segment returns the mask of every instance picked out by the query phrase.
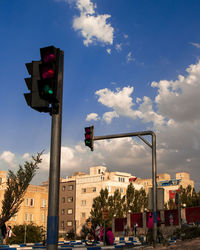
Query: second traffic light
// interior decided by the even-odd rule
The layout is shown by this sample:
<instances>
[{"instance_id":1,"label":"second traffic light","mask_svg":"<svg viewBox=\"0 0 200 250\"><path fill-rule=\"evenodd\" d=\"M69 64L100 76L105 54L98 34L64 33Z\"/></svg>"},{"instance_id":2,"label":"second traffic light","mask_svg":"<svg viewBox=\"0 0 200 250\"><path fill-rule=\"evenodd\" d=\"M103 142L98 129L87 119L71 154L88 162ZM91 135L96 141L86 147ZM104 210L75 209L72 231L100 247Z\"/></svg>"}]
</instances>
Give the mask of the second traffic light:
<instances>
[{"instance_id":1,"label":"second traffic light","mask_svg":"<svg viewBox=\"0 0 200 250\"><path fill-rule=\"evenodd\" d=\"M92 152L94 149L94 142L93 144L94 138L94 126L90 126L92 127L86 127L85 130L85 145L89 147L91 150Z\"/></svg>"},{"instance_id":2,"label":"second traffic light","mask_svg":"<svg viewBox=\"0 0 200 250\"><path fill-rule=\"evenodd\" d=\"M39 65L40 73L40 79L38 83L39 94L42 99L47 101L50 103L59 103L60 99L60 94L59 87L60 89L58 78L59 71L59 67L60 49L54 47L54 46L51 46L43 48L40 49L41 59L41 64Z\"/></svg>"}]
</instances>

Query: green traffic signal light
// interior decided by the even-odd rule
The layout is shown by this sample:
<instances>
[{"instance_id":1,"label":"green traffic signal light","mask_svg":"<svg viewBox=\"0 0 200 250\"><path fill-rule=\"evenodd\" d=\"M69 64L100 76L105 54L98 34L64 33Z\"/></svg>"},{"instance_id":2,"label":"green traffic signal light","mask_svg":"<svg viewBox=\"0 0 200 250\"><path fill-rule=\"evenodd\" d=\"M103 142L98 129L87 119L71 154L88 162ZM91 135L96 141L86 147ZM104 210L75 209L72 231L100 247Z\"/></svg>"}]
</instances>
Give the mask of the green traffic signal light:
<instances>
[{"instance_id":1,"label":"green traffic signal light","mask_svg":"<svg viewBox=\"0 0 200 250\"><path fill-rule=\"evenodd\" d=\"M93 143L94 137L94 126L90 126L92 127L86 127L85 130L85 138L84 142L85 140L85 145L89 147L91 150L92 152L94 149Z\"/></svg>"},{"instance_id":2,"label":"green traffic signal light","mask_svg":"<svg viewBox=\"0 0 200 250\"><path fill-rule=\"evenodd\" d=\"M48 85L44 85L44 92L51 95L53 94L53 92L52 88Z\"/></svg>"}]
</instances>

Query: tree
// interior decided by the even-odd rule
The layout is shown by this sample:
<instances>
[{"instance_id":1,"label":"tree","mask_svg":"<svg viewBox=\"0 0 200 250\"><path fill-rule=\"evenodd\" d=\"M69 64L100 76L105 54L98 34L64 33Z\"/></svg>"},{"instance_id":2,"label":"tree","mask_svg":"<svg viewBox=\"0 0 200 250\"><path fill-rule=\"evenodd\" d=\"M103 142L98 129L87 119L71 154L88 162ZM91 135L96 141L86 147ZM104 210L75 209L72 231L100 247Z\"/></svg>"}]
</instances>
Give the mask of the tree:
<instances>
[{"instance_id":1,"label":"tree","mask_svg":"<svg viewBox=\"0 0 200 250\"><path fill-rule=\"evenodd\" d=\"M16 175L13 171L9 170L8 172L6 186L7 184L6 189L4 195L4 199L2 202L2 213L1 211L2 218L2 222L6 222L7 221L12 217L19 211L21 203L23 202L25 193L30 183L35 175L38 168L38 164L42 162L41 156L43 152L39 153L38 153L36 157L32 156L32 160L30 162L26 161L23 168L20 164L18 169L16 173Z\"/></svg>"},{"instance_id":2,"label":"tree","mask_svg":"<svg viewBox=\"0 0 200 250\"><path fill-rule=\"evenodd\" d=\"M181 206L183 206L183 204L186 204L186 208L187 207L199 206L200 204L200 192L198 193L196 193L195 189L190 186L192 185L189 185L185 188L182 187L182 185L179 189L180 198Z\"/></svg>"},{"instance_id":3,"label":"tree","mask_svg":"<svg viewBox=\"0 0 200 250\"><path fill-rule=\"evenodd\" d=\"M41 242L43 237L44 232L43 227L32 224L25 225L25 224L23 225L15 225L12 230L16 236L17 237L11 237L10 242L10 244L17 244L24 243L24 240L26 240L26 243L30 243ZM26 229L26 239L24 239L25 231Z\"/></svg>"},{"instance_id":4,"label":"tree","mask_svg":"<svg viewBox=\"0 0 200 250\"><path fill-rule=\"evenodd\" d=\"M193 189L191 185L189 185L185 188L181 185L178 191L179 194L180 204L183 208L183 204L187 205L185 206L187 207L191 207L200 206L200 192L197 193L194 187ZM165 205L165 209L177 209L177 205L175 203L173 199L170 199Z\"/></svg>"},{"instance_id":5,"label":"tree","mask_svg":"<svg viewBox=\"0 0 200 250\"><path fill-rule=\"evenodd\" d=\"M166 205L166 208L170 210L177 209L177 205L172 198L170 198Z\"/></svg>"},{"instance_id":6,"label":"tree","mask_svg":"<svg viewBox=\"0 0 200 250\"><path fill-rule=\"evenodd\" d=\"M108 191L107 189L103 190L103 188L100 192L100 195L93 200L92 208L90 213L91 215L90 220L91 218L92 223L95 227L98 225L103 224L102 213L104 208L107 208L108 212L108 216L107 225L110 225L112 220L115 216L119 218L126 217L129 211L134 212L139 212L144 211L144 208L146 208L148 204L148 201L146 193L144 189L136 190L131 182L127 188L126 195L122 197L120 192L117 189L114 193L114 195L109 195Z\"/></svg>"},{"instance_id":7,"label":"tree","mask_svg":"<svg viewBox=\"0 0 200 250\"><path fill-rule=\"evenodd\" d=\"M115 215L115 217L122 218L124 215L123 208L123 204L125 200L125 198L120 196L122 195L121 194L118 189L114 192L114 195L113 196L109 196L109 201L108 199L110 214L112 215L112 219Z\"/></svg>"},{"instance_id":8,"label":"tree","mask_svg":"<svg viewBox=\"0 0 200 250\"><path fill-rule=\"evenodd\" d=\"M109 200L108 191L106 188L105 190L101 189L100 194L99 196L93 199L93 202L91 212L90 211L92 223L95 227L98 225L103 224L102 213L104 208L108 208L109 206Z\"/></svg>"},{"instance_id":9,"label":"tree","mask_svg":"<svg viewBox=\"0 0 200 250\"><path fill-rule=\"evenodd\" d=\"M126 192L126 196L124 196L124 201L125 199L124 206L124 211L126 215L130 210L132 213L136 213L139 212L144 211L145 207L146 209L148 204L148 199L145 191L142 187L140 190L136 190L131 182L128 187Z\"/></svg>"}]
</instances>

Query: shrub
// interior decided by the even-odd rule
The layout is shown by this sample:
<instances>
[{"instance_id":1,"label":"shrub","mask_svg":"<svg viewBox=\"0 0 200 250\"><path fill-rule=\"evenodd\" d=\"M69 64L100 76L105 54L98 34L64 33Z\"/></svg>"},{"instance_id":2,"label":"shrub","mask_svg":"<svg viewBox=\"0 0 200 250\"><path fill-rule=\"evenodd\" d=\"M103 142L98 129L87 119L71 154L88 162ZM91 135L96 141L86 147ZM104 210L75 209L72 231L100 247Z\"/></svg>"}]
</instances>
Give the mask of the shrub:
<instances>
[{"instance_id":1,"label":"shrub","mask_svg":"<svg viewBox=\"0 0 200 250\"><path fill-rule=\"evenodd\" d=\"M25 240L27 242L25 243L30 243L41 242L42 240L42 238L45 232L43 229L43 227L35 225L31 223L32 224L24 225L16 225L12 228L13 232L16 236L15 237L11 237L10 242L10 244L19 244L24 243ZM25 235L25 227L26 229L26 238Z\"/></svg>"},{"instance_id":2,"label":"shrub","mask_svg":"<svg viewBox=\"0 0 200 250\"><path fill-rule=\"evenodd\" d=\"M193 226L193 227L185 225L180 229L177 229L174 233L173 235L178 238L183 240L195 238L200 236L200 228L197 226Z\"/></svg>"}]
</instances>

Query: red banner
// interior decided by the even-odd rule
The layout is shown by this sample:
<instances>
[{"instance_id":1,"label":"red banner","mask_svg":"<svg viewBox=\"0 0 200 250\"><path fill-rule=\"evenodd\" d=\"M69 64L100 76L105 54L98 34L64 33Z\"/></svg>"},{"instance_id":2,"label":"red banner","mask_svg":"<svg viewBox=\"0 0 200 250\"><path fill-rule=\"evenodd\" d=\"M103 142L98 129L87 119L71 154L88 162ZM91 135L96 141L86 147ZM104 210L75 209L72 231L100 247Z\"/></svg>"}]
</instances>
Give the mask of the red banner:
<instances>
[{"instance_id":1,"label":"red banner","mask_svg":"<svg viewBox=\"0 0 200 250\"><path fill-rule=\"evenodd\" d=\"M175 199L175 195L177 191L178 193L178 190L169 190L169 199Z\"/></svg>"}]
</instances>

